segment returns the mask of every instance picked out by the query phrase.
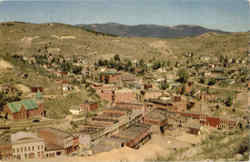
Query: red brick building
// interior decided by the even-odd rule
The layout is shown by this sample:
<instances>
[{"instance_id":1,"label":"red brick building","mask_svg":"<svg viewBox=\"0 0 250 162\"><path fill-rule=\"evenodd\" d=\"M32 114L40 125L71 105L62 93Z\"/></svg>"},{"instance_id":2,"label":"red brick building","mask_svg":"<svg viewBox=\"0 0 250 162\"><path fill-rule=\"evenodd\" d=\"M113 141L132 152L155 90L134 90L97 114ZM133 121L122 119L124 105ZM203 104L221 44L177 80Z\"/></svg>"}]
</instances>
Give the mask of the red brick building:
<instances>
[{"instance_id":1,"label":"red brick building","mask_svg":"<svg viewBox=\"0 0 250 162\"><path fill-rule=\"evenodd\" d=\"M191 118L200 120L202 119L205 121L201 123L204 125L207 125L211 127L218 128L230 128L230 129L235 127L236 125L236 121L228 120L215 117L212 117L204 115L202 116L201 114L187 113L179 113L183 116L187 117L191 117Z\"/></svg>"},{"instance_id":2,"label":"red brick building","mask_svg":"<svg viewBox=\"0 0 250 162\"><path fill-rule=\"evenodd\" d=\"M98 109L98 104L95 102L86 101L85 103L80 105L80 110L83 111L93 111Z\"/></svg>"},{"instance_id":3,"label":"red brick building","mask_svg":"<svg viewBox=\"0 0 250 162\"><path fill-rule=\"evenodd\" d=\"M46 116L46 112L42 103L40 103L33 99L27 99L21 101L9 103L6 106L5 104L3 111L5 115L6 113L7 118L10 119L17 120L21 120L28 119L36 117L41 117Z\"/></svg>"},{"instance_id":4,"label":"red brick building","mask_svg":"<svg viewBox=\"0 0 250 162\"><path fill-rule=\"evenodd\" d=\"M44 139L45 143L46 150L53 151L55 152L55 155L52 156L56 156L56 154L69 154L79 149L79 141L78 137L72 135L66 132L62 131L58 129L50 128L41 128L37 130L37 133L39 137ZM62 151L63 149L63 153Z\"/></svg>"},{"instance_id":5,"label":"red brick building","mask_svg":"<svg viewBox=\"0 0 250 162\"><path fill-rule=\"evenodd\" d=\"M35 93L39 92L37 91L43 92L44 88L43 90L43 87L31 87L31 92Z\"/></svg>"},{"instance_id":6,"label":"red brick building","mask_svg":"<svg viewBox=\"0 0 250 162\"><path fill-rule=\"evenodd\" d=\"M105 100L111 103L113 103L115 95L115 94L114 90L109 89L105 90L102 89L102 90L97 91L97 93L102 100Z\"/></svg>"},{"instance_id":7,"label":"red brick building","mask_svg":"<svg viewBox=\"0 0 250 162\"><path fill-rule=\"evenodd\" d=\"M115 106L121 108L136 109L141 109L141 111L144 107L144 105L139 103L130 103L125 101L123 102L119 102L115 104Z\"/></svg>"}]
</instances>

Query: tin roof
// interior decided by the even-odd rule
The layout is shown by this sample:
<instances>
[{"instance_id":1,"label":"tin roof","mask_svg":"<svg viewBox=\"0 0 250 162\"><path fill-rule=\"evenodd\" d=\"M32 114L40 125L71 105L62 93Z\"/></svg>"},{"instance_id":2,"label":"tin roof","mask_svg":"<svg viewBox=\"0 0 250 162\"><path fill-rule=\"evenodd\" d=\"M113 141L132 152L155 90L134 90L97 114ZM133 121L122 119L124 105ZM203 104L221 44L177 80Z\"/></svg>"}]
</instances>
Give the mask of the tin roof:
<instances>
[{"instance_id":1,"label":"tin roof","mask_svg":"<svg viewBox=\"0 0 250 162\"><path fill-rule=\"evenodd\" d=\"M24 99L26 100L22 100L17 102L8 103L7 105L13 114L14 113L19 112L22 106L27 110L32 110L38 108L38 106L36 102L34 101L36 100L30 99Z\"/></svg>"}]
</instances>

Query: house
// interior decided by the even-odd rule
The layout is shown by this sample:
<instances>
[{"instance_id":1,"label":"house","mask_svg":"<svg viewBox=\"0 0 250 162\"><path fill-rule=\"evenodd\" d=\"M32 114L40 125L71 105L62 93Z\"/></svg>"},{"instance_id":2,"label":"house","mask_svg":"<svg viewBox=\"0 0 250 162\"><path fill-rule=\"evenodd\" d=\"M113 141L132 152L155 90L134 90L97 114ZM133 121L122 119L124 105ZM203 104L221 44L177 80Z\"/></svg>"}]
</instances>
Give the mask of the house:
<instances>
[{"instance_id":1,"label":"house","mask_svg":"<svg viewBox=\"0 0 250 162\"><path fill-rule=\"evenodd\" d=\"M40 158L44 158L45 148L45 144L43 139L39 137L32 133L26 132L17 132L19 133L12 134L11 137L11 141L13 153L13 158L17 160L34 159Z\"/></svg>"},{"instance_id":2,"label":"house","mask_svg":"<svg viewBox=\"0 0 250 162\"><path fill-rule=\"evenodd\" d=\"M18 120L22 120L29 119L37 117L42 117L46 116L46 110L45 112L43 103L40 102L35 99L25 99L20 101L8 103L8 104L4 106L3 111L3 112L7 117L9 119Z\"/></svg>"},{"instance_id":3,"label":"house","mask_svg":"<svg viewBox=\"0 0 250 162\"><path fill-rule=\"evenodd\" d=\"M65 91L70 91L74 89L72 85L68 83L69 82L65 80L63 81L62 82L62 90Z\"/></svg>"},{"instance_id":4,"label":"house","mask_svg":"<svg viewBox=\"0 0 250 162\"><path fill-rule=\"evenodd\" d=\"M75 107L71 107L69 110L71 114L75 115L79 115L81 112L80 107L76 106Z\"/></svg>"},{"instance_id":5,"label":"house","mask_svg":"<svg viewBox=\"0 0 250 162\"><path fill-rule=\"evenodd\" d=\"M0 160L11 160L12 158L12 148L10 139L10 135L1 135L0 138Z\"/></svg>"},{"instance_id":6,"label":"house","mask_svg":"<svg viewBox=\"0 0 250 162\"><path fill-rule=\"evenodd\" d=\"M61 130L53 128L49 128L49 127L47 128L39 128L37 131L37 133L39 137L44 139L45 143L46 153L47 151L46 157L52 157L59 156L63 154L69 154L77 150L78 150L79 144L79 138Z\"/></svg>"},{"instance_id":7,"label":"house","mask_svg":"<svg viewBox=\"0 0 250 162\"><path fill-rule=\"evenodd\" d=\"M146 91L144 95L144 99L146 100L151 99L155 99L159 98L162 94L162 92L160 91Z\"/></svg>"},{"instance_id":8,"label":"house","mask_svg":"<svg viewBox=\"0 0 250 162\"><path fill-rule=\"evenodd\" d=\"M93 111L98 109L98 103L89 101L84 102L86 103L80 105L80 110L83 111Z\"/></svg>"}]
</instances>

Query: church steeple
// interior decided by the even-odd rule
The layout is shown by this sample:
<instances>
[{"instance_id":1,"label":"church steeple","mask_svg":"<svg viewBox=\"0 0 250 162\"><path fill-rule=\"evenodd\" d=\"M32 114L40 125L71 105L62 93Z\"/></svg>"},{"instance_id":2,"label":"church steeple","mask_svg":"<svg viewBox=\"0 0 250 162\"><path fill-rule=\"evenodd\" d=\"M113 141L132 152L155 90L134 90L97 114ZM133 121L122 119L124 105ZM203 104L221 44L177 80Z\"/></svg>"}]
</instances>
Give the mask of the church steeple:
<instances>
[{"instance_id":1,"label":"church steeple","mask_svg":"<svg viewBox=\"0 0 250 162\"><path fill-rule=\"evenodd\" d=\"M35 100L40 101L44 98L43 97L39 89L38 90L36 94L35 99Z\"/></svg>"}]
</instances>

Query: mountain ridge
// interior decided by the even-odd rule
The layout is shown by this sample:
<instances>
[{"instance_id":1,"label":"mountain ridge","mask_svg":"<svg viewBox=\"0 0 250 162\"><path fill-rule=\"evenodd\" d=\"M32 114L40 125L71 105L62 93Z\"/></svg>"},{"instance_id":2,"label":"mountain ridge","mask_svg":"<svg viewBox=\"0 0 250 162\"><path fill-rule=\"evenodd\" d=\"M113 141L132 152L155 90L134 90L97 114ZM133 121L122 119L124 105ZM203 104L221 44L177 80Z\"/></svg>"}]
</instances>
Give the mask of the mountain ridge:
<instances>
[{"instance_id":1,"label":"mountain ridge","mask_svg":"<svg viewBox=\"0 0 250 162\"><path fill-rule=\"evenodd\" d=\"M198 36L209 32L226 34L227 33L231 33L225 31L214 29L210 29L197 25L192 25L182 24L174 26L168 26L152 24L127 25L111 22L107 22L109 23L99 24L83 24L75 25L85 29L90 30L97 32L119 36L126 37L143 37L164 38L177 38Z\"/></svg>"}]
</instances>

